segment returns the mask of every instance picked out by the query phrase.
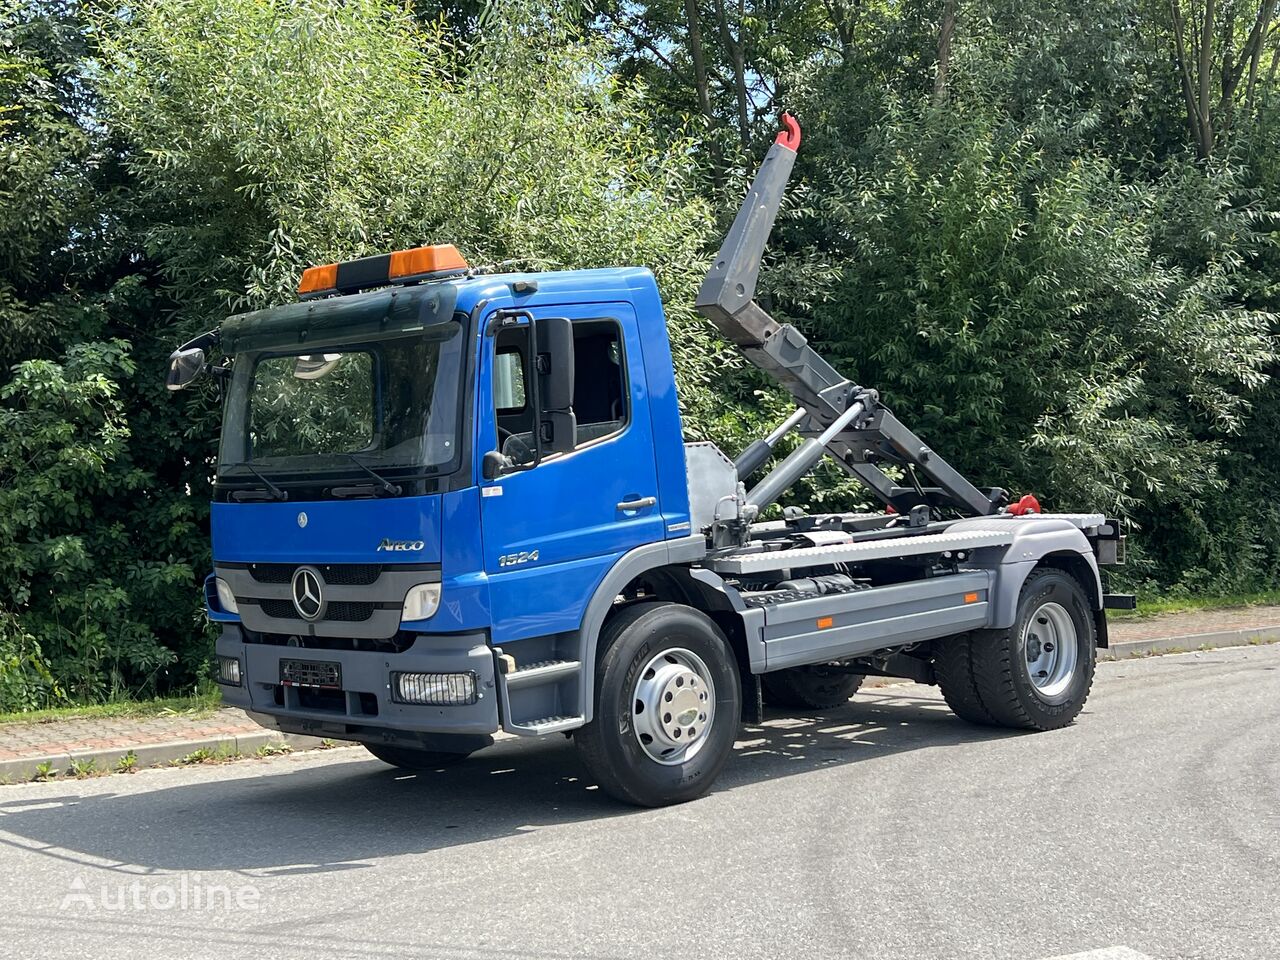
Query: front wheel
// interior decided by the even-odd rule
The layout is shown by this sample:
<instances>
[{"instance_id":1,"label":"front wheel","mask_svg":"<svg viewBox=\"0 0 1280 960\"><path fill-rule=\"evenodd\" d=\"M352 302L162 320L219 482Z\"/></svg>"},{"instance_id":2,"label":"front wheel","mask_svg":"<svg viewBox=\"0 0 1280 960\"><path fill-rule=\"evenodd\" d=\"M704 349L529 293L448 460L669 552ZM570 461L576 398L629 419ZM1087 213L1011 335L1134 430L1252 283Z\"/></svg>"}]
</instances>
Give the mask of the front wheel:
<instances>
[{"instance_id":1,"label":"front wheel","mask_svg":"<svg viewBox=\"0 0 1280 960\"><path fill-rule=\"evenodd\" d=\"M725 636L708 616L685 605L655 602L632 605L607 624L600 638L593 721L573 734L581 760L604 791L626 803L654 807L696 799L708 790L731 754L741 711L741 695L736 660Z\"/></svg>"},{"instance_id":2,"label":"front wheel","mask_svg":"<svg viewBox=\"0 0 1280 960\"><path fill-rule=\"evenodd\" d=\"M1061 570L1040 567L1029 575L1021 590L1014 624L1011 629L979 631L943 640L935 653L934 670L945 699L957 715L972 722L1013 728L1048 730L1067 726L1080 713L1091 688L1096 660L1096 627L1085 590L1073 576Z\"/></svg>"}]
</instances>

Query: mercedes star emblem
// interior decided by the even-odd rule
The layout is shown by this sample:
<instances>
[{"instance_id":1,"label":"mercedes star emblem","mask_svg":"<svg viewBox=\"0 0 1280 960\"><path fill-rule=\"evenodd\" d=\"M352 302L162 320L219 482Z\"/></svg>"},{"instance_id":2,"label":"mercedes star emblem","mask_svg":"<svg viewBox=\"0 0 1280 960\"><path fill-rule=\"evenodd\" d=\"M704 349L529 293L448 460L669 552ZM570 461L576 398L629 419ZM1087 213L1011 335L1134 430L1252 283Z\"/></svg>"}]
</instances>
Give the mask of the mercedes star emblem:
<instances>
[{"instance_id":1,"label":"mercedes star emblem","mask_svg":"<svg viewBox=\"0 0 1280 960\"><path fill-rule=\"evenodd\" d=\"M297 523L300 528L305 528L308 523L308 515L304 512L300 512L297 517Z\"/></svg>"},{"instance_id":2,"label":"mercedes star emblem","mask_svg":"<svg viewBox=\"0 0 1280 960\"><path fill-rule=\"evenodd\" d=\"M324 610L322 582L319 572L314 567L302 566L297 569L292 578L291 588L293 603L301 617L308 621L314 621L320 618Z\"/></svg>"}]
</instances>

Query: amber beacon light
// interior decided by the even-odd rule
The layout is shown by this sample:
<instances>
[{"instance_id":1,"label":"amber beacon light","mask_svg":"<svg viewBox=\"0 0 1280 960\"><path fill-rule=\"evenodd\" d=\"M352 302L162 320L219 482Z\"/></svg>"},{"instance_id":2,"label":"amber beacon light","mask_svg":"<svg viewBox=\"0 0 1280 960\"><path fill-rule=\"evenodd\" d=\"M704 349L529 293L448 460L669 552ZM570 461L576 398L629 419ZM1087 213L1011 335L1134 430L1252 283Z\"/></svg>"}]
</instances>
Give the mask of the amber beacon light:
<instances>
[{"instance_id":1,"label":"amber beacon light","mask_svg":"<svg viewBox=\"0 0 1280 960\"><path fill-rule=\"evenodd\" d=\"M469 265L456 248L448 244L423 246L344 262L310 267L303 271L297 292L303 300L338 294L350 293L392 283L402 284L426 281L463 274L469 269Z\"/></svg>"}]
</instances>

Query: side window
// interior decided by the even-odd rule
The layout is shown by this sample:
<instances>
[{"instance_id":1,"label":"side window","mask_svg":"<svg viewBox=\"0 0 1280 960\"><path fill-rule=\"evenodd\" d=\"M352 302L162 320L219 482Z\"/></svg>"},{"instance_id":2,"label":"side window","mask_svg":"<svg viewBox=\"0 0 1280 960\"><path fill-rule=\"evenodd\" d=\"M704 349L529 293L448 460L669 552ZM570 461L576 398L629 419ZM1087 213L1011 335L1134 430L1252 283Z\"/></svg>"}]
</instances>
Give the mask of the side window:
<instances>
[{"instance_id":1,"label":"side window","mask_svg":"<svg viewBox=\"0 0 1280 960\"><path fill-rule=\"evenodd\" d=\"M629 419L629 400L620 326L615 320L574 320L574 383L573 408L577 420L577 448L623 431ZM534 412L528 396L529 358L529 330L526 325L500 331L495 345L493 391L499 450L515 463L531 463L536 454L533 436Z\"/></svg>"},{"instance_id":2,"label":"side window","mask_svg":"<svg viewBox=\"0 0 1280 960\"><path fill-rule=\"evenodd\" d=\"M495 359L494 392L496 412L500 415L522 412L526 406L526 393L524 373L524 357L517 347L508 347L497 352Z\"/></svg>"},{"instance_id":3,"label":"side window","mask_svg":"<svg viewBox=\"0 0 1280 960\"><path fill-rule=\"evenodd\" d=\"M529 329L526 325L504 329L499 332L495 345L493 385L493 393L498 440L498 447L503 454L518 464L532 462L536 453L533 437L533 411L528 399L527 387L529 346Z\"/></svg>"},{"instance_id":4,"label":"side window","mask_svg":"<svg viewBox=\"0 0 1280 960\"><path fill-rule=\"evenodd\" d=\"M574 322L574 390L573 407L577 422L577 447L622 431L629 419L629 392L626 385L626 374L621 339L621 329L615 320L588 320Z\"/></svg>"}]
</instances>

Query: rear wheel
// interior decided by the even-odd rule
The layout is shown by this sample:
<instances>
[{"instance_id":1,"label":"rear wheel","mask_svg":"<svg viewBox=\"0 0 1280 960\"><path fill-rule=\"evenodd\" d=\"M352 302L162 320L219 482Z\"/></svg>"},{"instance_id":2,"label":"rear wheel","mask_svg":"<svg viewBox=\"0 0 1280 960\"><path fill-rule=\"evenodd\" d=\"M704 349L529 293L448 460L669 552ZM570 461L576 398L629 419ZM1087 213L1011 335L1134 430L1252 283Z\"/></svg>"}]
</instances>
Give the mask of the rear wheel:
<instances>
[{"instance_id":1,"label":"rear wheel","mask_svg":"<svg viewBox=\"0 0 1280 960\"><path fill-rule=\"evenodd\" d=\"M1015 621L1012 629L980 631L954 637L938 645L933 666L945 699L956 715L972 722L1015 728L1042 730L1056 729L1071 723L1082 709L1092 685L1096 656L1096 627L1085 590L1075 578L1060 569L1040 568L1029 574L1020 594Z\"/></svg>"},{"instance_id":2,"label":"rear wheel","mask_svg":"<svg viewBox=\"0 0 1280 960\"><path fill-rule=\"evenodd\" d=\"M848 701L859 690L864 678L862 674L850 674L831 667L817 665L785 669L762 676L764 700L769 706L822 710L836 707Z\"/></svg>"},{"instance_id":3,"label":"rear wheel","mask_svg":"<svg viewBox=\"0 0 1280 960\"><path fill-rule=\"evenodd\" d=\"M376 758L386 763L403 769L419 771L431 770L454 765L466 759L470 754L466 752L431 751L389 744L366 744L365 748Z\"/></svg>"},{"instance_id":4,"label":"rear wheel","mask_svg":"<svg viewBox=\"0 0 1280 960\"><path fill-rule=\"evenodd\" d=\"M692 800L708 790L731 753L741 711L741 697L736 660L723 633L707 615L684 605L657 602L632 605L608 623L600 638L593 721L574 733L575 744L585 765L604 791L623 801L643 806L660 806Z\"/></svg>"}]
</instances>

